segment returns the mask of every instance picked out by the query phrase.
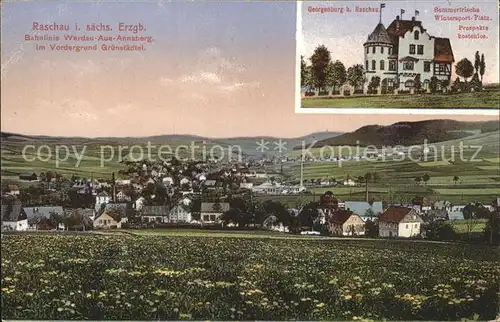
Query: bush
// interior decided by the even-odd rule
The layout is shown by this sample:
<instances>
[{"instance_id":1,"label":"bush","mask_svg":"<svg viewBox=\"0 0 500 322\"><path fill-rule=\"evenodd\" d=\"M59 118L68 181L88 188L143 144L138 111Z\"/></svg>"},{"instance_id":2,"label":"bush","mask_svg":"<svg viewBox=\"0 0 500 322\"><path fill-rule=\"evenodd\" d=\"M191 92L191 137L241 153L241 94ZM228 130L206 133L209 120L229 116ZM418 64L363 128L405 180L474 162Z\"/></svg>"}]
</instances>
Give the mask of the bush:
<instances>
[{"instance_id":1,"label":"bush","mask_svg":"<svg viewBox=\"0 0 500 322\"><path fill-rule=\"evenodd\" d=\"M432 240L437 240L441 241L448 240L458 240L458 235L450 224L444 221L438 220L440 221L434 221L430 223L425 227L425 231L427 239Z\"/></svg>"}]
</instances>

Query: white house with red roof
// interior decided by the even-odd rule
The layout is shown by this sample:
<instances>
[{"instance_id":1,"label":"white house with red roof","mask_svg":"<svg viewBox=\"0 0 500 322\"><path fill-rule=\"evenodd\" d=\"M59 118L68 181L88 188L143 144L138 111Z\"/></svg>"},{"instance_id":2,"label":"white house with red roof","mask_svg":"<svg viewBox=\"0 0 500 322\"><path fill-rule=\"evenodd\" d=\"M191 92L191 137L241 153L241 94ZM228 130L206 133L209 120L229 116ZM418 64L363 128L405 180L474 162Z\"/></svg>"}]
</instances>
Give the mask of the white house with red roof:
<instances>
[{"instance_id":1,"label":"white house with red roof","mask_svg":"<svg viewBox=\"0 0 500 322\"><path fill-rule=\"evenodd\" d=\"M380 85L378 89L378 94L385 90L396 89L400 91L412 91L415 87L415 82L420 81L422 89L428 89L431 79L434 75L438 80L450 82L454 60L450 39L432 36L414 16L411 20L402 20L399 15L387 28L380 21L364 44L364 66L366 79L364 87L366 93L373 77L378 76L380 80ZM441 88L441 81L438 87Z\"/></svg>"}]
</instances>

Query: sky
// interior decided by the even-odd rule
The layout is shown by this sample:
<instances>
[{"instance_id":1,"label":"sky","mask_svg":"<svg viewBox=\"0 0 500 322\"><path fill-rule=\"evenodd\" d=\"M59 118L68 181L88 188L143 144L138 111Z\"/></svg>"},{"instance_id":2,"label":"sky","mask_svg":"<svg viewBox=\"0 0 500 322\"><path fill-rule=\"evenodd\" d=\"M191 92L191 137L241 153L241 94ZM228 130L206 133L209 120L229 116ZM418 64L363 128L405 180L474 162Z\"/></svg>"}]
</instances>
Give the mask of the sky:
<instances>
[{"instance_id":1,"label":"sky","mask_svg":"<svg viewBox=\"0 0 500 322\"><path fill-rule=\"evenodd\" d=\"M266 135L294 137L317 131L350 131L368 124L389 124L401 121L414 121L432 118L428 116L396 115L313 115L295 114L296 8L294 2L158 2L32 2L2 3L1 112L1 131L35 135L74 136L96 137L103 136L143 136L167 134L189 134L212 137L253 136ZM32 28L33 21L42 24L58 23L83 26L92 23L110 24L116 29L119 22L144 25L146 29L141 35L154 37L155 41L142 52L60 52L35 50L33 42L24 41L25 34L36 35ZM38 35L72 34L80 36L91 33L73 32L39 32ZM485 120L494 118L485 116L448 117L463 120ZM115 35L119 34L116 30L108 34ZM440 114L437 118L449 118Z\"/></svg>"},{"instance_id":2,"label":"sky","mask_svg":"<svg viewBox=\"0 0 500 322\"><path fill-rule=\"evenodd\" d=\"M302 9L302 40L299 44L299 52L306 57L310 57L316 47L322 44L329 48L332 54L332 59L342 61L347 67L356 64L363 64L363 44L367 39L368 35L372 33L379 21L379 13L355 13L353 8L352 13L323 13L309 12L308 7L371 7L378 8L381 3L385 3L382 18L382 24L387 28L397 15L401 15L399 10L404 9L403 19L410 20L417 9L419 13L417 18L432 36L450 38L456 62L466 57L474 63L475 52L485 53L486 70L484 78L484 83L499 83L499 29L498 0L484 0L469 1L445 0L428 1L424 0L404 1L339 1L331 2L319 1L303 2ZM480 9L479 15L486 15L490 17L491 21L443 22L435 20L434 7L445 8L476 7ZM490 30L478 32L461 32L464 33L481 33L487 35L489 39L458 39L458 25L469 26L486 26ZM461 13L454 16L464 16ZM447 12L445 15L450 16Z\"/></svg>"}]
</instances>

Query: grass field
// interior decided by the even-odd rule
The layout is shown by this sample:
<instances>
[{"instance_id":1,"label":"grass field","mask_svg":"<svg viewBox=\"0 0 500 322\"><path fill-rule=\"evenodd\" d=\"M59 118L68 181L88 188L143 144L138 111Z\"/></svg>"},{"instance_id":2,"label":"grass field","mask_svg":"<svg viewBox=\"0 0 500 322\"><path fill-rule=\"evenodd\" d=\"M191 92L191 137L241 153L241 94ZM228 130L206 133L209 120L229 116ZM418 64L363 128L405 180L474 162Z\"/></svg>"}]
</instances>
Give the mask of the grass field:
<instances>
[{"instance_id":1,"label":"grass field","mask_svg":"<svg viewBox=\"0 0 500 322\"><path fill-rule=\"evenodd\" d=\"M74 319L107 320L349 320L357 319L385 320L453 320L468 319L491 320L496 317L500 276L499 259L494 249L468 245L380 240L345 240L194 237L190 236L84 236L2 235L2 319L70 320Z\"/></svg>"},{"instance_id":2,"label":"grass field","mask_svg":"<svg viewBox=\"0 0 500 322\"><path fill-rule=\"evenodd\" d=\"M376 172L380 178L377 182L368 184L370 196L379 200L408 202L417 195L430 197L437 200L448 200L454 203L464 203L476 201L490 204L492 200L500 195L500 179L499 144L500 138L499 131L484 133L476 133L464 139L433 143L437 153L424 160L416 156L400 161L390 159L375 161L345 161L340 164L336 161L326 162L305 162L304 167L304 177L306 184L312 179L332 179L343 180L349 177L355 179L369 172ZM313 188L312 192L318 194L330 190L340 198L346 200L365 200L365 189L362 185L355 187L345 187ZM300 163L289 164L284 172L289 173L294 180L298 181L300 177ZM293 205L297 203L291 196L280 196L276 198ZM415 178L426 175L430 176L429 182L416 184ZM311 153L316 157L320 156L320 148L312 148ZM289 153L294 156L300 155L301 150L296 150ZM332 147L337 154L343 147ZM304 196L302 200L312 200L312 196ZM364 148L360 147L360 151L364 154ZM459 177L457 181L453 180L455 176ZM356 147L350 147L354 152Z\"/></svg>"},{"instance_id":3,"label":"grass field","mask_svg":"<svg viewBox=\"0 0 500 322\"><path fill-rule=\"evenodd\" d=\"M301 103L303 108L309 108L314 107L323 108L344 107L381 108L495 108L499 109L500 91L489 91L487 92L449 94L428 94L406 95L393 95L358 97L354 96L349 97L327 98L315 97L302 99Z\"/></svg>"},{"instance_id":4,"label":"grass field","mask_svg":"<svg viewBox=\"0 0 500 322\"><path fill-rule=\"evenodd\" d=\"M460 234L464 234L469 232L469 228L471 233L479 233L483 232L486 225L487 221L486 219L480 219L478 220L454 220L448 221L453 227L456 232Z\"/></svg>"}]
</instances>

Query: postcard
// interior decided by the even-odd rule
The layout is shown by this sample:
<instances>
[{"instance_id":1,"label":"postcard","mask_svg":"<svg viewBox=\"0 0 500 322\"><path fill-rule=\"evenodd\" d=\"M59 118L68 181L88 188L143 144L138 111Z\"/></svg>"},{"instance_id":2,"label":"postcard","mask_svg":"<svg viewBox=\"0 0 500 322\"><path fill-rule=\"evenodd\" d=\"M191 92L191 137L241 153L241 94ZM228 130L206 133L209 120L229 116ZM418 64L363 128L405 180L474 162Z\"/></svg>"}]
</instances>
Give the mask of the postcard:
<instances>
[{"instance_id":1,"label":"postcard","mask_svg":"<svg viewBox=\"0 0 500 322\"><path fill-rule=\"evenodd\" d=\"M427 113L441 109L449 113L474 113L494 115L498 113L500 93L499 78L499 26L498 1L477 1L473 5L465 2L393 1L384 2L364 1L340 1L332 2L304 1L299 4L297 38L297 76L296 112L343 113L360 113L356 109L368 109L373 112L390 113Z\"/></svg>"},{"instance_id":2,"label":"postcard","mask_svg":"<svg viewBox=\"0 0 500 322\"><path fill-rule=\"evenodd\" d=\"M469 115L454 114L443 108L432 114L394 112L398 102L370 113L364 106L344 114L308 114L295 112L297 72L297 3L293 1L15 1L1 3L1 214L1 319L8 321L401 321L498 320L500 269L500 115L490 115L464 106ZM408 37L415 45L415 55L405 54L403 63L420 66L423 39L423 54L437 40L444 69L431 82L437 91L428 93L391 85L398 95L371 85L367 94L356 92L360 87L337 83L328 90L342 92L344 98L306 96L319 102L362 100L393 102L438 101L441 97L480 101L478 95L496 95L489 85L497 81L494 46L467 47L453 38L452 30L424 21L428 2L415 7L422 21ZM388 70L392 60L381 59L393 42L362 47L374 28L380 41L391 41L389 17L398 9L400 28L413 24L408 6L401 17L399 1L386 2L381 13L378 1L362 6L362 23L354 16L350 29L341 29L336 21L345 13L324 13L334 30L325 27L307 50L324 43L316 58L351 81L364 77L364 54L377 57L373 77L380 75L380 60ZM442 84L459 60L468 57L484 90L455 93ZM348 10L345 2L329 2L329 10ZM333 45L324 41L338 33L346 36ZM352 54L335 56L353 46ZM472 55L479 50L478 68ZM308 71L313 65L304 57ZM324 8L309 2L310 8Z\"/></svg>"}]
</instances>

